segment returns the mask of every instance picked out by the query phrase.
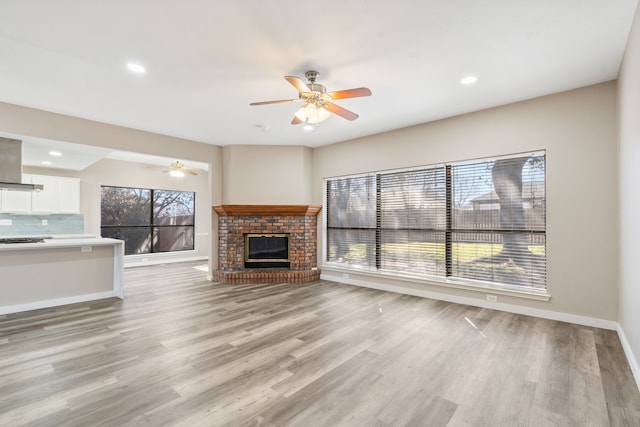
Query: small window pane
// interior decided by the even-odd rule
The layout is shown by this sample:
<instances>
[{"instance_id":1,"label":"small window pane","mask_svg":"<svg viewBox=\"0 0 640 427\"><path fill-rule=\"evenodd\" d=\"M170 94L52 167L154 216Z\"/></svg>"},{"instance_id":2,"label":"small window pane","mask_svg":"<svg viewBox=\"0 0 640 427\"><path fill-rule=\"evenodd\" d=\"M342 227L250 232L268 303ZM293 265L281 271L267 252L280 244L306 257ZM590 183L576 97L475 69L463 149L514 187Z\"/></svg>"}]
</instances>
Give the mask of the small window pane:
<instances>
[{"instance_id":1,"label":"small window pane","mask_svg":"<svg viewBox=\"0 0 640 427\"><path fill-rule=\"evenodd\" d=\"M195 193L191 192L187 192L160 190L154 190L154 205L153 209L154 215L154 225L194 225Z\"/></svg>"},{"instance_id":2,"label":"small window pane","mask_svg":"<svg viewBox=\"0 0 640 427\"><path fill-rule=\"evenodd\" d=\"M101 230L101 237L110 238L125 240L125 255L140 254L151 253L151 231L149 227L103 227Z\"/></svg>"},{"instance_id":3,"label":"small window pane","mask_svg":"<svg viewBox=\"0 0 640 427\"><path fill-rule=\"evenodd\" d=\"M194 238L193 227L175 226L177 227L154 227L154 243L153 248L154 252L165 252L191 250L194 250Z\"/></svg>"},{"instance_id":4,"label":"small window pane","mask_svg":"<svg viewBox=\"0 0 640 427\"><path fill-rule=\"evenodd\" d=\"M504 252L503 233L472 233L453 233L451 275L456 277L544 289L546 285L546 267L545 238L544 234L538 234L518 232L511 233L512 240L516 240L520 243L508 254Z\"/></svg>"},{"instance_id":5,"label":"small window pane","mask_svg":"<svg viewBox=\"0 0 640 427\"><path fill-rule=\"evenodd\" d=\"M102 187L101 192L101 226L131 226L150 225L151 220L150 215L150 204L151 190L119 187Z\"/></svg>"},{"instance_id":6,"label":"small window pane","mask_svg":"<svg viewBox=\"0 0 640 427\"><path fill-rule=\"evenodd\" d=\"M375 267L376 252L375 243L375 230L329 229L327 237L328 245L327 261L344 264L362 267Z\"/></svg>"},{"instance_id":7,"label":"small window pane","mask_svg":"<svg viewBox=\"0 0 640 427\"><path fill-rule=\"evenodd\" d=\"M381 235L381 269L386 270L440 276L445 276L445 233L433 231L405 230L396 230L388 231L382 230Z\"/></svg>"}]
</instances>

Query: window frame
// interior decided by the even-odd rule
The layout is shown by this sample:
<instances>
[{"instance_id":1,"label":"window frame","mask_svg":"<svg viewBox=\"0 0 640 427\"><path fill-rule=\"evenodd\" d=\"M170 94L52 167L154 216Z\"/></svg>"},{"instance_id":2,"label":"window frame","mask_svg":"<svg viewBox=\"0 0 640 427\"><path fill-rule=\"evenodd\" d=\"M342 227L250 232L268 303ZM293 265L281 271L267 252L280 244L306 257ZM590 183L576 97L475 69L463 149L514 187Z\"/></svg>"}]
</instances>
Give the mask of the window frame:
<instances>
[{"instance_id":1,"label":"window frame","mask_svg":"<svg viewBox=\"0 0 640 427\"><path fill-rule=\"evenodd\" d=\"M146 229L150 238L150 252L130 253L124 256L152 256L160 254L181 253L189 252L195 250L196 201L196 191L173 190L165 189L121 186L113 185L100 185L100 201L101 210L102 212L103 188L110 188L145 191L149 191L149 202L148 206L149 212L147 224L135 225L103 225L102 220L102 214L101 212L100 224L101 236L103 229ZM191 194L193 202L193 211L191 224L161 224L160 221L156 221L155 203L156 199L155 192L165 192ZM160 230L165 229L178 229L181 228L186 228L191 230L191 247L186 249L162 250L156 250L156 245L155 238L160 234Z\"/></svg>"},{"instance_id":2,"label":"window frame","mask_svg":"<svg viewBox=\"0 0 640 427\"><path fill-rule=\"evenodd\" d=\"M328 218L329 213L328 186L329 181L362 176L374 175L376 183L379 183L381 175L403 172L419 171L427 169L441 167L446 170L446 174L450 174L451 167L461 165L478 162L515 158L525 156L544 156L544 186L546 187L547 176L546 169L546 149L528 152L466 160L424 165L409 168L375 171L353 175L347 175L323 178L323 202L321 255L323 271L342 273L342 279L349 279L349 272L366 276L391 278L403 281L477 291L487 293L514 296L545 301L550 301L548 276L545 272L544 288L540 288L453 276L449 275L450 271L448 266L444 276L394 270L390 271L381 269L378 260L373 267L346 264L328 261L329 245L328 237L329 233ZM447 177L446 213L447 221L445 232L448 241L459 230L453 229L451 222L451 210L454 202L450 193L450 182L451 176ZM544 235L544 263L546 272L548 262L547 249L548 251L546 212L546 189L544 195L544 230L535 230L535 233ZM451 241L446 244L446 263L451 262ZM380 201L376 200L376 216L380 218ZM379 248L379 240L376 244L376 257L380 257ZM380 220L376 225L376 233L380 234ZM478 229L473 230L481 233L488 230ZM375 188L376 194L380 195L380 188Z\"/></svg>"}]
</instances>

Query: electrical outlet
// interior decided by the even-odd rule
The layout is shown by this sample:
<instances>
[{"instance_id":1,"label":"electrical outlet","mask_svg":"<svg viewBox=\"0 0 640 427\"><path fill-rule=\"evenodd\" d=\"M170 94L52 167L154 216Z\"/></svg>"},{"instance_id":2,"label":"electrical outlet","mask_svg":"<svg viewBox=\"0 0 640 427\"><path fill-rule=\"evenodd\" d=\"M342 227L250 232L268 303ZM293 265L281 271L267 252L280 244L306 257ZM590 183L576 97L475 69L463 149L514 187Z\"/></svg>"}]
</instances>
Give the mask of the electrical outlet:
<instances>
[{"instance_id":1,"label":"electrical outlet","mask_svg":"<svg viewBox=\"0 0 640 427\"><path fill-rule=\"evenodd\" d=\"M92 246L87 245L85 246L81 246L81 252L92 252Z\"/></svg>"},{"instance_id":2,"label":"electrical outlet","mask_svg":"<svg viewBox=\"0 0 640 427\"><path fill-rule=\"evenodd\" d=\"M496 295L492 295L488 294L486 296L486 300L490 302L497 302L498 298Z\"/></svg>"},{"instance_id":3,"label":"electrical outlet","mask_svg":"<svg viewBox=\"0 0 640 427\"><path fill-rule=\"evenodd\" d=\"M12 220L10 219L0 219L0 226L11 226L12 224Z\"/></svg>"},{"instance_id":4,"label":"electrical outlet","mask_svg":"<svg viewBox=\"0 0 640 427\"><path fill-rule=\"evenodd\" d=\"M46 219L42 219L42 224L43 226L47 226L48 224L48 220Z\"/></svg>"}]
</instances>

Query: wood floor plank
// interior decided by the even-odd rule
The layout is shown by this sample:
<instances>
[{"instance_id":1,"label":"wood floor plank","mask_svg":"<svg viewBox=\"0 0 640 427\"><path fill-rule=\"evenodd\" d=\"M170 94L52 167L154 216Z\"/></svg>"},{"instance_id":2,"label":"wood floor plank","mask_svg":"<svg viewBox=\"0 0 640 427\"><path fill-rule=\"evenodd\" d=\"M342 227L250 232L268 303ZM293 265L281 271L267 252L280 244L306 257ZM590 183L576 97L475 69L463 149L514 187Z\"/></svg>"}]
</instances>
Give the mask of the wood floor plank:
<instances>
[{"instance_id":1,"label":"wood floor plank","mask_svg":"<svg viewBox=\"0 0 640 427\"><path fill-rule=\"evenodd\" d=\"M640 426L640 396L616 332L323 281L304 284L266 284L224 285L207 281L201 263L183 263L125 269L126 300L110 299L0 316L0 425L40 427L58 426L302 426L306 427L339 426L480 426Z\"/></svg>"}]
</instances>

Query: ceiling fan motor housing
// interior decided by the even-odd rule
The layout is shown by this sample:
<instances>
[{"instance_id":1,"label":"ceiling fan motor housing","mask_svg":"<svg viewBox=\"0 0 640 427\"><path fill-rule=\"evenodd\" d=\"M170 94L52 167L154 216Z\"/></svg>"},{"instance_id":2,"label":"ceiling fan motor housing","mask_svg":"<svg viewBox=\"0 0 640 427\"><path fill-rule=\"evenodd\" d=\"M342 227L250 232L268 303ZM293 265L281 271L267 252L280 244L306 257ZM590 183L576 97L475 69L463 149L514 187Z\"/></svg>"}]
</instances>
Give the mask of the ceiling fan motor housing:
<instances>
[{"instance_id":1,"label":"ceiling fan motor housing","mask_svg":"<svg viewBox=\"0 0 640 427\"><path fill-rule=\"evenodd\" d=\"M315 83L315 81L319 76L319 72L312 70L305 72L305 76L311 83Z\"/></svg>"}]
</instances>

